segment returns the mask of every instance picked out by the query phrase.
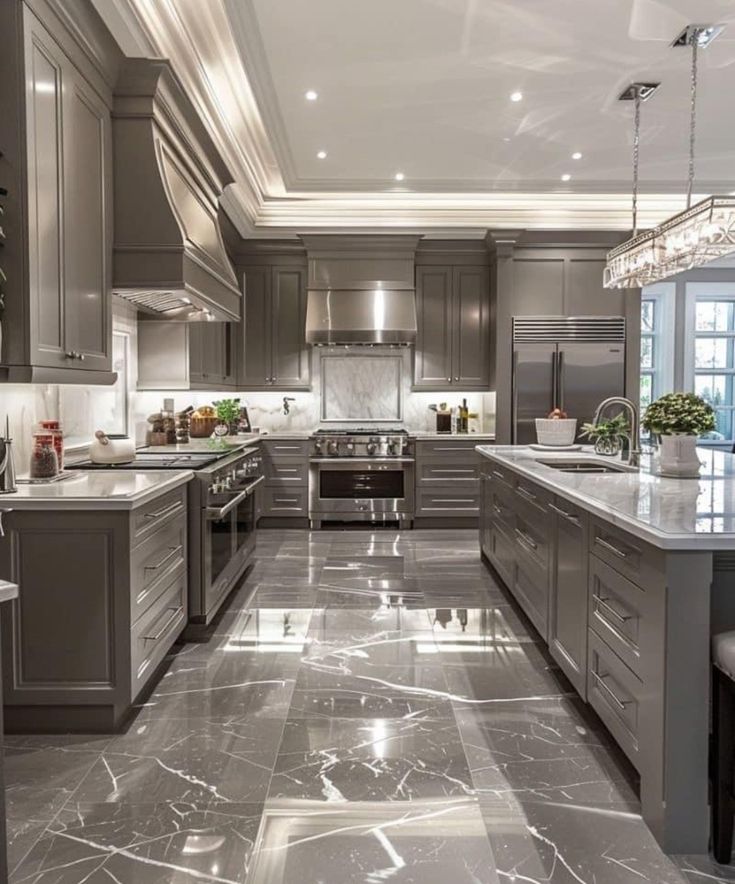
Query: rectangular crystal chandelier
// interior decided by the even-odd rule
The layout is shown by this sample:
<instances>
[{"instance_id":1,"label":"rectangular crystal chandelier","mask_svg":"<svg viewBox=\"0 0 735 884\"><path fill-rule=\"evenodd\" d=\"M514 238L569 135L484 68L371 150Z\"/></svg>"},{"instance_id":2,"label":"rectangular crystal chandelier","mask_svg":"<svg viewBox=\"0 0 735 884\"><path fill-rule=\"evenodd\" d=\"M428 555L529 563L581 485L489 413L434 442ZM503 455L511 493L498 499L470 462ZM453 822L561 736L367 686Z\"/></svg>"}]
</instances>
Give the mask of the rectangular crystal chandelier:
<instances>
[{"instance_id":1,"label":"rectangular crystal chandelier","mask_svg":"<svg viewBox=\"0 0 735 884\"><path fill-rule=\"evenodd\" d=\"M637 288L669 277L680 272L704 265L715 259L735 252L735 196L712 196L679 213L657 227L632 238L609 252L604 273L604 286L608 288Z\"/></svg>"}]
</instances>

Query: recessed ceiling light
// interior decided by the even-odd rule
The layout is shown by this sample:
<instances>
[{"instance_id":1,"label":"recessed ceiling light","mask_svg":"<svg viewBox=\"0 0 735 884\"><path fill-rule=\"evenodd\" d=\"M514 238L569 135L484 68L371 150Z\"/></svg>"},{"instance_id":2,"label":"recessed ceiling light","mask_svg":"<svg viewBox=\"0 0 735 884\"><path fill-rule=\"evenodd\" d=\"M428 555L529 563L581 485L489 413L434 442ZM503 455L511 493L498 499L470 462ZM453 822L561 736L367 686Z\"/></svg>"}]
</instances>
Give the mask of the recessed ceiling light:
<instances>
[{"instance_id":1,"label":"recessed ceiling light","mask_svg":"<svg viewBox=\"0 0 735 884\"><path fill-rule=\"evenodd\" d=\"M318 96L317 92L313 90L308 90L305 94L305 98L309 101L313 101L317 100Z\"/></svg>"},{"instance_id":2,"label":"recessed ceiling light","mask_svg":"<svg viewBox=\"0 0 735 884\"><path fill-rule=\"evenodd\" d=\"M580 160L583 156L581 152L577 151L571 155L573 160Z\"/></svg>"},{"instance_id":3,"label":"recessed ceiling light","mask_svg":"<svg viewBox=\"0 0 735 884\"><path fill-rule=\"evenodd\" d=\"M323 150L319 150L321 151L318 151L317 156L319 159L325 159L327 156L327 152Z\"/></svg>"},{"instance_id":4,"label":"recessed ceiling light","mask_svg":"<svg viewBox=\"0 0 735 884\"><path fill-rule=\"evenodd\" d=\"M523 98L523 93L520 91L516 91L512 93L511 92L510 99L512 102L520 102Z\"/></svg>"},{"instance_id":5,"label":"recessed ceiling light","mask_svg":"<svg viewBox=\"0 0 735 884\"><path fill-rule=\"evenodd\" d=\"M566 173L561 176L561 181L566 182L570 181L572 176L570 174Z\"/></svg>"},{"instance_id":6,"label":"recessed ceiling light","mask_svg":"<svg viewBox=\"0 0 735 884\"><path fill-rule=\"evenodd\" d=\"M400 172L399 172L395 174L395 180L398 181L403 181L405 177L404 173Z\"/></svg>"}]
</instances>

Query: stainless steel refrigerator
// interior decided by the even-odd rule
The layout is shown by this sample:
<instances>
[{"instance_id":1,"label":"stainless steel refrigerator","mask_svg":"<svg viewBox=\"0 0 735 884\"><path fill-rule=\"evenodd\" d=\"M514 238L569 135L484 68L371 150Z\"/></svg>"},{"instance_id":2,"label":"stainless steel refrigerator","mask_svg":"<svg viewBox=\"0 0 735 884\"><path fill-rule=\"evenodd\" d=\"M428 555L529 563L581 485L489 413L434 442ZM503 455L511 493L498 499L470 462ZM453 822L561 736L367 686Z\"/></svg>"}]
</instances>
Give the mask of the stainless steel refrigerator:
<instances>
[{"instance_id":1,"label":"stainless steel refrigerator","mask_svg":"<svg viewBox=\"0 0 735 884\"><path fill-rule=\"evenodd\" d=\"M556 407L578 420L578 439L582 424L592 420L597 405L608 396L625 394L625 319L621 317L513 317L512 437L513 444L536 443L535 419L547 416Z\"/></svg>"}]
</instances>

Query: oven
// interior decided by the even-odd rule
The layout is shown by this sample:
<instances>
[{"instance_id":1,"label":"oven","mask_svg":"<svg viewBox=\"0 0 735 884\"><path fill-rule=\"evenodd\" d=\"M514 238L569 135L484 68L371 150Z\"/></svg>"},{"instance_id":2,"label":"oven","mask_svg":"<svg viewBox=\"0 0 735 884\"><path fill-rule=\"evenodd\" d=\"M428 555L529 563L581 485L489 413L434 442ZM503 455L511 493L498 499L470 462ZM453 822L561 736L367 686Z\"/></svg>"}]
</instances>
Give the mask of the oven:
<instances>
[{"instance_id":1,"label":"oven","mask_svg":"<svg viewBox=\"0 0 735 884\"><path fill-rule=\"evenodd\" d=\"M309 516L313 528L319 528L322 521L352 521L399 522L410 528L414 515L414 458L400 457L354 457L312 457L310 461L309 486Z\"/></svg>"}]
</instances>

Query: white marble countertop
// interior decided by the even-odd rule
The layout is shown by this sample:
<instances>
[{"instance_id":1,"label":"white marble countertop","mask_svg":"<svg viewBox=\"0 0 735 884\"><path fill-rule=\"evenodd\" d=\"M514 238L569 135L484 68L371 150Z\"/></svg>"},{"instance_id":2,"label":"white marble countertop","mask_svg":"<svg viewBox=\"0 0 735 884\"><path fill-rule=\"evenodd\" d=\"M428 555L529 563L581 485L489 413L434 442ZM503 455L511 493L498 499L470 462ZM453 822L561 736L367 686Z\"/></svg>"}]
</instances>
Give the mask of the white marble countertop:
<instances>
[{"instance_id":1,"label":"white marble countertop","mask_svg":"<svg viewBox=\"0 0 735 884\"><path fill-rule=\"evenodd\" d=\"M703 464L699 479L666 478L654 474L651 455L643 455L641 471L600 474L577 474L561 472L538 462L555 459L573 459L578 456L588 457L594 453L590 446L579 452L552 453L535 451L524 446L478 446L477 450L484 456L531 478L540 485L659 548L701 551L735 549L735 456L726 452L705 448L697 448L698 455Z\"/></svg>"},{"instance_id":2,"label":"white marble countertop","mask_svg":"<svg viewBox=\"0 0 735 884\"><path fill-rule=\"evenodd\" d=\"M19 593L19 587L15 584L4 580L0 580L0 603L11 600L18 597Z\"/></svg>"},{"instance_id":3,"label":"white marble countertop","mask_svg":"<svg viewBox=\"0 0 735 884\"><path fill-rule=\"evenodd\" d=\"M409 431L409 436L418 440L432 440L436 439L441 440L480 440L495 440L495 433L476 432L462 433L438 433L434 431L419 431L415 432Z\"/></svg>"},{"instance_id":4,"label":"white marble countertop","mask_svg":"<svg viewBox=\"0 0 735 884\"><path fill-rule=\"evenodd\" d=\"M53 483L33 485L18 485L17 492L0 496L0 508L23 510L54 510L63 509L86 510L132 510L157 497L189 482L194 476L194 472L186 470L148 471L112 470L100 471L72 471L68 477Z\"/></svg>"}]
</instances>

